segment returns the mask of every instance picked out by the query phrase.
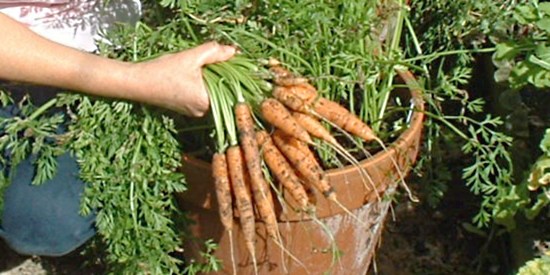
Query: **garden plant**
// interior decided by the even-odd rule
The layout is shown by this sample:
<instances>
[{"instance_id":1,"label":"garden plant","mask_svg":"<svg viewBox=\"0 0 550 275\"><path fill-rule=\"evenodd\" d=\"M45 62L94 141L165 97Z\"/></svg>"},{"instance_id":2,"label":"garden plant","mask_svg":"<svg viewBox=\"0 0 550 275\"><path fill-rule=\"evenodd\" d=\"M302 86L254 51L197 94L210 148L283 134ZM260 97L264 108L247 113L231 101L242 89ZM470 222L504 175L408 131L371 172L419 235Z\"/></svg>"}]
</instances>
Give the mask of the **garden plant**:
<instances>
[{"instance_id":1,"label":"garden plant","mask_svg":"<svg viewBox=\"0 0 550 275\"><path fill-rule=\"evenodd\" d=\"M471 191L478 212L463 226L472 233L487 236L488 245L499 236L513 236L518 224L534 226L529 220L546 220L550 158L550 135L540 129L548 128L548 117L532 103L550 86L550 57L547 42L550 29L550 5L536 1L493 0L469 1L430 0L416 1L253 1L145 0L143 21L108 34L111 43L101 45L101 55L137 63L165 53L188 48L210 40L236 45L242 54L227 62L204 67L204 79L210 94L210 113L203 119L190 119L149 106L76 94L63 94L41 106L34 106L28 99L15 103L5 90L0 96L2 107L14 104L20 105L20 117L0 119L0 166L13 167L32 154L36 168L34 183L39 184L56 173L56 156L69 152L75 155L80 166L81 178L87 185L82 201L82 214L97 212L98 237L88 246L102 249L104 262L111 273L190 274L236 268L234 264L212 256L218 247L211 239L206 241L201 259L180 258L183 243L194 239L188 231L190 214L179 208L175 194L187 191L187 183L180 167L182 154L212 163L221 218L225 230L232 233L239 223L255 268L255 219L261 219L274 243L296 263L304 261L285 249L285 244L278 231L276 205L291 208L310 219L317 219L313 197L330 200L353 219L356 215L338 200L324 171L349 165L358 167L365 190L374 189L369 173L357 163L387 149L410 127L410 116L416 111L425 115L422 151L414 169L415 183L411 191L399 164L393 160L399 192L385 195L374 187L377 201L406 200L426 202L435 208L448 196L453 175L450 153L465 156L459 172L461 183ZM475 67L488 57L491 69L482 76L507 91L493 90L485 94L471 93ZM534 112L541 120L529 135L518 135L515 117ZM407 87L420 93L425 109L396 93ZM540 148L530 147L527 156L517 153L523 139L540 144ZM545 268L546 255L519 270ZM0 192L8 186L10 177L8 170L0 179ZM314 123L321 134L307 129L307 123ZM335 247L332 252L337 263L340 251ZM511 269L517 270L527 258Z\"/></svg>"}]
</instances>

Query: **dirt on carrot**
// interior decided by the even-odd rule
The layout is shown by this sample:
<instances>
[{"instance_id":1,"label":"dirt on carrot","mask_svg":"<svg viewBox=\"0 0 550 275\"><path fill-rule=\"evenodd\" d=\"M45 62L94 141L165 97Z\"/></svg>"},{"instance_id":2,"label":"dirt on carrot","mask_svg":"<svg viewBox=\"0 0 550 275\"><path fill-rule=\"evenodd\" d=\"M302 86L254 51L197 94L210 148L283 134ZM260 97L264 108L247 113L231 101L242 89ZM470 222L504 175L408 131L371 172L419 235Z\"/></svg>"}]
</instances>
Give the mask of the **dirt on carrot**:
<instances>
[{"instance_id":1,"label":"dirt on carrot","mask_svg":"<svg viewBox=\"0 0 550 275\"><path fill-rule=\"evenodd\" d=\"M275 130L272 136L275 144L286 157L305 179L322 193L326 197L330 199L337 197L334 190L330 185L328 178L320 166L314 158L313 159L298 146L297 145L296 140L280 131Z\"/></svg>"},{"instance_id":2,"label":"dirt on carrot","mask_svg":"<svg viewBox=\"0 0 550 275\"><path fill-rule=\"evenodd\" d=\"M234 192L236 205L239 210L239 218L242 231L246 244L248 250L252 258L255 270L257 275L257 265L255 249L255 239L256 235L255 230L255 219L251 197L249 190L246 185L245 181L246 169L242 152L240 146L232 146L226 151L228 169L231 185Z\"/></svg>"},{"instance_id":3,"label":"dirt on carrot","mask_svg":"<svg viewBox=\"0 0 550 275\"><path fill-rule=\"evenodd\" d=\"M275 177L290 195L299 205L302 211L308 209L308 196L304 187L300 182L300 180L293 170L291 166L274 144L268 133L264 131L258 131L256 135L265 162Z\"/></svg>"},{"instance_id":4,"label":"dirt on carrot","mask_svg":"<svg viewBox=\"0 0 550 275\"><path fill-rule=\"evenodd\" d=\"M287 108L281 103L275 99L269 98L264 100L263 100L260 106L262 115L264 119L272 125L289 135L308 144L312 143L312 140L308 133L295 119Z\"/></svg>"},{"instance_id":5,"label":"dirt on carrot","mask_svg":"<svg viewBox=\"0 0 550 275\"><path fill-rule=\"evenodd\" d=\"M233 224L233 216L232 199L229 176L225 154L221 153L217 153L213 155L212 162L212 170L218 203L219 209L220 218L223 225L226 230L232 230Z\"/></svg>"},{"instance_id":6,"label":"dirt on carrot","mask_svg":"<svg viewBox=\"0 0 550 275\"><path fill-rule=\"evenodd\" d=\"M239 131L239 137L240 145L244 153L245 162L248 169L251 180L251 187L255 204L262 219L265 222L268 233L272 238L278 238L278 228L276 218L274 211L274 206L269 187L269 185L265 179L262 171L261 162L261 157L256 139L254 127L254 122L250 108L246 103L238 103L235 107L235 115L237 119L237 128Z\"/></svg>"},{"instance_id":7,"label":"dirt on carrot","mask_svg":"<svg viewBox=\"0 0 550 275\"><path fill-rule=\"evenodd\" d=\"M320 98L315 101L312 107L313 107L313 112L323 118L331 122L352 134L361 138L366 141L370 141L376 138L374 133L371 128L360 119L356 116L348 111L348 110L337 103L324 98Z\"/></svg>"}]
</instances>

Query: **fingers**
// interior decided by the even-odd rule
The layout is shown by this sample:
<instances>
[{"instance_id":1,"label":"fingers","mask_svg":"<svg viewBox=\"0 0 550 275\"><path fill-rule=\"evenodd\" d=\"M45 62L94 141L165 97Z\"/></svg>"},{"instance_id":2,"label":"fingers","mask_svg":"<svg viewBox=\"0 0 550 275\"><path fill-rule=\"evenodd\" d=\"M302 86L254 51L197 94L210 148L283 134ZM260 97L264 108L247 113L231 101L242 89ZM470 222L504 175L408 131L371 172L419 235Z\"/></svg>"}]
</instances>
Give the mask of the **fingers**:
<instances>
[{"instance_id":1,"label":"fingers","mask_svg":"<svg viewBox=\"0 0 550 275\"><path fill-rule=\"evenodd\" d=\"M224 61L228 60L234 56L236 52L236 47L230 46L222 45L216 42L208 42L192 49L191 51L194 51L201 66L207 64L215 63Z\"/></svg>"}]
</instances>

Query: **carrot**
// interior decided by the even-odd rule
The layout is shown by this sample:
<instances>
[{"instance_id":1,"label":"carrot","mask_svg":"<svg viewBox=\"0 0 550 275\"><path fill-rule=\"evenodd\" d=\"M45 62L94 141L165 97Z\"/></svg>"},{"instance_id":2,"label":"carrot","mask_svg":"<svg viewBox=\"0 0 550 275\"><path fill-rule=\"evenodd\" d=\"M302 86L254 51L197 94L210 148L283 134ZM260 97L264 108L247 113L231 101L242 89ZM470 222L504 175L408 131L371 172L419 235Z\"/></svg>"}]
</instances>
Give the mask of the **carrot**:
<instances>
[{"instance_id":1,"label":"carrot","mask_svg":"<svg viewBox=\"0 0 550 275\"><path fill-rule=\"evenodd\" d=\"M239 131L239 138L244 154L244 158L249 172L251 188L258 211L265 225L268 235L276 245L280 247L283 252L288 254L292 259L305 268L304 264L285 248L282 243L274 208L273 202L267 181L265 179L261 169L261 157L256 139L254 128L254 122L250 108L245 102L238 102L235 107L235 116L237 119L237 128Z\"/></svg>"},{"instance_id":2,"label":"carrot","mask_svg":"<svg viewBox=\"0 0 550 275\"><path fill-rule=\"evenodd\" d=\"M297 112L293 112L292 115L297 122L301 126L311 135L322 140L334 145L338 143L336 139L330 133L318 120L311 116L303 113Z\"/></svg>"},{"instance_id":3,"label":"carrot","mask_svg":"<svg viewBox=\"0 0 550 275\"><path fill-rule=\"evenodd\" d=\"M288 87L292 93L303 100L307 103L309 104L313 102L318 96L318 93L315 87L314 87L308 83L301 83L303 84L299 84L293 85Z\"/></svg>"},{"instance_id":4,"label":"carrot","mask_svg":"<svg viewBox=\"0 0 550 275\"><path fill-rule=\"evenodd\" d=\"M307 78L299 77L278 77L274 78L274 83L279 86L283 86L287 87L297 85L308 84L309 86L309 81Z\"/></svg>"},{"instance_id":5,"label":"carrot","mask_svg":"<svg viewBox=\"0 0 550 275\"><path fill-rule=\"evenodd\" d=\"M270 70L273 74L275 78L287 78L292 77L292 75L288 70L283 67L280 61L274 58L270 58L268 61L268 65Z\"/></svg>"},{"instance_id":6,"label":"carrot","mask_svg":"<svg viewBox=\"0 0 550 275\"><path fill-rule=\"evenodd\" d=\"M347 131L367 141L370 141L376 138L371 128L363 122L359 118L337 103L318 96L317 92L314 87L308 84L301 84L288 87L277 86L273 90L272 95L289 108L295 111L306 113L314 113L332 122Z\"/></svg>"},{"instance_id":7,"label":"carrot","mask_svg":"<svg viewBox=\"0 0 550 275\"><path fill-rule=\"evenodd\" d=\"M271 58L268 62L269 67L270 65L270 70L274 77L274 81L276 85L283 86L288 86L307 83L309 82L307 78L299 77L294 76L291 72L284 68L278 60Z\"/></svg>"},{"instance_id":8,"label":"carrot","mask_svg":"<svg viewBox=\"0 0 550 275\"><path fill-rule=\"evenodd\" d=\"M366 141L370 141L376 138L374 133L371 128L362 121L359 118L337 103L324 98L319 98L313 105L313 112L325 119L326 119L338 126L354 135L359 137Z\"/></svg>"},{"instance_id":9,"label":"carrot","mask_svg":"<svg viewBox=\"0 0 550 275\"><path fill-rule=\"evenodd\" d=\"M239 210L239 217L243 234L246 244L248 250L251 255L253 262L256 275L257 273L257 264L254 245L255 243L255 224L254 215L250 193L245 183L245 172L246 174L241 148L237 146L232 146L227 149L227 163L230 180L234 193L237 206Z\"/></svg>"},{"instance_id":10,"label":"carrot","mask_svg":"<svg viewBox=\"0 0 550 275\"><path fill-rule=\"evenodd\" d=\"M366 227L368 226L355 215L338 200L334 189L330 184L328 177L319 164L313 156L307 145L298 140L284 134L283 132L276 130L273 134L273 138L274 142L277 146L301 174L305 177L307 182L308 182L321 192L326 198L333 202L347 213L351 217L357 221L360 224ZM308 150L309 154L304 152L304 148Z\"/></svg>"},{"instance_id":11,"label":"carrot","mask_svg":"<svg viewBox=\"0 0 550 275\"><path fill-rule=\"evenodd\" d=\"M306 180L316 188L326 197L332 200L336 198L336 194L329 183L328 178L318 163L314 160L313 160L296 145L298 145L297 140L289 136L278 130L273 133L273 140L276 145L292 164L299 173L304 176Z\"/></svg>"},{"instance_id":12,"label":"carrot","mask_svg":"<svg viewBox=\"0 0 550 275\"><path fill-rule=\"evenodd\" d=\"M268 133L264 131L260 131L255 134L263 154L264 160L277 179L285 188L290 194L293 199L298 203L302 210L308 209L308 197L305 189L300 182L300 180L288 162L274 144Z\"/></svg>"},{"instance_id":13,"label":"carrot","mask_svg":"<svg viewBox=\"0 0 550 275\"><path fill-rule=\"evenodd\" d=\"M262 115L266 121L279 129L287 134L292 136L297 139L307 143L312 143L311 138L305 129L299 125L285 106L281 103L275 99L269 98L264 100L263 100L260 106Z\"/></svg>"},{"instance_id":14,"label":"carrot","mask_svg":"<svg viewBox=\"0 0 550 275\"><path fill-rule=\"evenodd\" d=\"M244 153L244 156L251 180L251 187L254 199L259 213L266 225L268 235L275 239L279 236L278 231L278 227L274 211L274 207L271 195L268 188L268 184L265 179L261 169L261 158L258 145L256 139L254 128L254 123L249 106L245 103L240 102L235 105L235 116L237 119L237 128L239 131L239 135L240 143Z\"/></svg>"},{"instance_id":15,"label":"carrot","mask_svg":"<svg viewBox=\"0 0 550 275\"><path fill-rule=\"evenodd\" d=\"M221 153L217 153L213 155L212 162L212 170L215 186L216 193L218 201L220 218L223 225L225 229L229 231L232 230L233 222L232 200L230 186L229 177L227 168L227 164L225 155Z\"/></svg>"},{"instance_id":16,"label":"carrot","mask_svg":"<svg viewBox=\"0 0 550 275\"><path fill-rule=\"evenodd\" d=\"M212 173L214 180L215 188L218 202L220 218L225 230L227 230L229 235L233 274L237 274L233 248L234 247L232 234L233 224L233 209L229 175L225 153L217 153L213 155L212 164Z\"/></svg>"},{"instance_id":17,"label":"carrot","mask_svg":"<svg viewBox=\"0 0 550 275\"><path fill-rule=\"evenodd\" d=\"M300 112L304 112L304 113L308 112L308 105L305 101L293 94L289 88L280 86L274 86L272 93L273 97L275 98L288 108L294 111Z\"/></svg>"},{"instance_id":18,"label":"carrot","mask_svg":"<svg viewBox=\"0 0 550 275\"><path fill-rule=\"evenodd\" d=\"M322 140L326 142L338 153L346 159L346 160L359 169L360 174L366 190L370 189L365 182L369 181L371 189L376 190L376 187L372 179L368 173L351 154L347 151L345 149L320 122L312 116L298 112L293 112L293 116L300 125L309 133L313 136Z\"/></svg>"}]
</instances>

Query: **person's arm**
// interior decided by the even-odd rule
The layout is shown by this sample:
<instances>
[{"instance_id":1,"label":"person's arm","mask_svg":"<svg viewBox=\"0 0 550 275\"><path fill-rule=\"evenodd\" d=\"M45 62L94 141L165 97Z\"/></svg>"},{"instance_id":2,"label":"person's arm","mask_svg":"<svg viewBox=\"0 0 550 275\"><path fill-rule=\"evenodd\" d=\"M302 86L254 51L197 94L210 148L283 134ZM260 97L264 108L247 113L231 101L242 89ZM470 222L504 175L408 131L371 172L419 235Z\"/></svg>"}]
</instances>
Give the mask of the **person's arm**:
<instances>
[{"instance_id":1,"label":"person's arm","mask_svg":"<svg viewBox=\"0 0 550 275\"><path fill-rule=\"evenodd\" d=\"M202 65L229 60L235 53L235 48L214 43L207 43L192 49L175 54L166 55L148 62L136 63L127 63L97 56L61 45L43 38L7 16L0 13L0 32L2 39L0 46L0 79L59 87L83 92L95 95L143 102L167 108L190 116L202 116L208 110L209 100L202 78L201 69Z\"/></svg>"}]
</instances>

